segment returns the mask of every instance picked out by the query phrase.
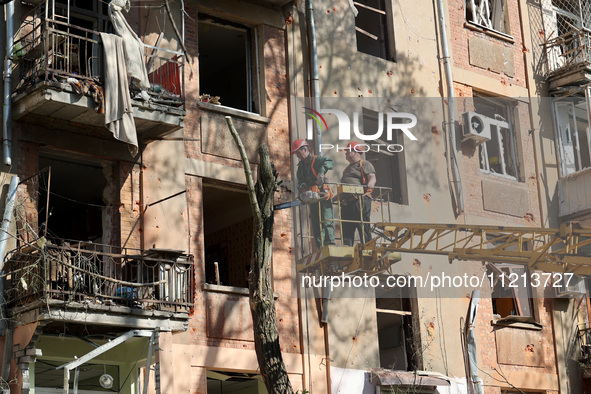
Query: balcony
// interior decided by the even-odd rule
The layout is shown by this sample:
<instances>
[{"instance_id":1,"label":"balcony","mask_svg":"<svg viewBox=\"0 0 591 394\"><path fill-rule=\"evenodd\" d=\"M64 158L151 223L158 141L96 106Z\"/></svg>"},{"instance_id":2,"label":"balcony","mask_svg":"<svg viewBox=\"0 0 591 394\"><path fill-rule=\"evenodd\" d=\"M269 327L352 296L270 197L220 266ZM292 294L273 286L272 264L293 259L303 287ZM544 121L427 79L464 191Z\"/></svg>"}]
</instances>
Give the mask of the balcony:
<instances>
[{"instance_id":1,"label":"balcony","mask_svg":"<svg viewBox=\"0 0 591 394\"><path fill-rule=\"evenodd\" d=\"M41 238L36 245L27 245L12 252L7 258L4 271L6 275L5 296L8 316L17 319L24 324L38 321L42 324L61 323L83 324L87 326L99 326L103 325L149 329L159 327L163 330L184 330L193 304L193 268L192 257L173 250L135 250L82 242L65 242L59 246L50 243Z\"/></svg>"},{"instance_id":2,"label":"balcony","mask_svg":"<svg viewBox=\"0 0 591 394\"><path fill-rule=\"evenodd\" d=\"M561 87L573 85L582 85L591 82L591 30L584 28L574 28L564 34L546 41L544 45L547 56L546 60L548 73L547 77L550 84L550 90L555 90Z\"/></svg>"},{"instance_id":3,"label":"balcony","mask_svg":"<svg viewBox=\"0 0 591 394\"><path fill-rule=\"evenodd\" d=\"M16 65L12 78L18 81L13 93L13 117L17 120L26 118L30 122L37 118L40 124L46 124L46 118L55 118L104 129L105 124L104 107L104 49L98 32L68 21L84 21L71 16L65 17L61 16L58 9L44 2L23 17L14 42L14 61ZM144 45L144 58L150 83L149 100L136 99L139 90L130 84L134 119L139 141L146 141L163 136L183 127L184 109L184 54L170 49Z\"/></svg>"}]
</instances>

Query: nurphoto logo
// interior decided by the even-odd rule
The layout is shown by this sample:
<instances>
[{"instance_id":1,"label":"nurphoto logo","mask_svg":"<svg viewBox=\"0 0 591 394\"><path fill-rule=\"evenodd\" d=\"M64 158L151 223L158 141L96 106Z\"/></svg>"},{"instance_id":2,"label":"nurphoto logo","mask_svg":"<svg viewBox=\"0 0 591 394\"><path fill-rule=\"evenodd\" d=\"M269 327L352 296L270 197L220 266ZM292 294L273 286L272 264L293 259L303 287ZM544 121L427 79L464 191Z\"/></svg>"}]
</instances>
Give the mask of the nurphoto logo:
<instances>
[{"instance_id":1,"label":"nurphoto logo","mask_svg":"<svg viewBox=\"0 0 591 394\"><path fill-rule=\"evenodd\" d=\"M320 144L320 151L336 149L339 150L350 149L345 147L352 139L352 131L354 137L365 142L357 145L352 149L360 153L367 152L370 150L375 150L379 152L381 149L394 153L403 151L403 145L395 143L389 144L381 143L366 143L377 140L393 141L394 130L400 130L411 140L416 141L417 137L409 130L417 125L417 119L414 114L402 112L379 112L377 120L377 130L361 130L360 124L360 117L358 112L353 112L353 121L351 122L350 117L343 111L331 108L322 109L317 111L309 107L304 107L307 118L306 126L307 136L307 140L312 140L314 133L314 123L316 123L321 131L328 131L328 124L323 114L332 114L336 116L338 124L338 140L343 142L343 148L338 145L326 143ZM384 139L384 131L386 135Z\"/></svg>"}]
</instances>

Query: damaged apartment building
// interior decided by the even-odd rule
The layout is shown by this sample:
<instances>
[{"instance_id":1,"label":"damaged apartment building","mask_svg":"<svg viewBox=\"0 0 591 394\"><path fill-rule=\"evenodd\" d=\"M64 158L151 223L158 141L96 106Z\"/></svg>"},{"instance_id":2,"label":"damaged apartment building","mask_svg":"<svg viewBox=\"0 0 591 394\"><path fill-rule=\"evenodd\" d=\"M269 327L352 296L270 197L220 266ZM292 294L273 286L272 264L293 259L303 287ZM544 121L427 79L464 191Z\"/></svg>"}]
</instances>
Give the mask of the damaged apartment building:
<instances>
[{"instance_id":1,"label":"damaged apartment building","mask_svg":"<svg viewBox=\"0 0 591 394\"><path fill-rule=\"evenodd\" d=\"M312 107L322 115L327 125L319 124L323 154L334 159L335 169L327 173L338 195L340 177L348 163L336 147L348 144L339 137L343 117L335 108L348 115L352 128L362 128L369 141L355 131L352 138L364 144L362 159L373 163L377 180L373 195L371 223L377 223L374 242L357 249L344 247L339 234L342 219L334 202L336 242L317 253L305 229L309 224L306 206L294 213L295 255L301 275L348 272L353 276L376 275L384 279L391 277L465 275L488 278L475 294L472 289L450 285L433 290L421 286L341 288L328 292L302 280L304 343L305 369L310 369L312 386L321 380L313 376L329 362L329 391L335 393L442 392L513 393L588 393L589 338L589 292L585 276L589 273L589 149L589 38L587 22L591 2L575 0L531 2L518 0L388 1L319 1L314 1L314 31L306 38L300 31L310 28L307 10L293 9L294 22L287 27L292 100L292 140L307 138ZM505 276L534 278L542 272L580 274L567 286L540 285L530 279L517 289L502 285ZM415 140L397 130L385 139L391 112L416 115ZM393 142L405 149L395 155L382 147ZM552 263L558 255L577 255L563 265ZM316 92L307 81L318 74ZM300 101L296 98L317 96L319 100ZM569 253L566 239L575 240Z\"/></svg>"},{"instance_id":2,"label":"damaged apartment building","mask_svg":"<svg viewBox=\"0 0 591 394\"><path fill-rule=\"evenodd\" d=\"M294 389L314 393L385 393L392 392L465 393L583 393L590 381L589 293L584 278L567 287L525 285L514 291L498 284L506 276L546 272L590 275L588 246L577 247L589 238L590 180L588 2L576 0L439 0L233 1L14 0L2 6L4 26L0 35L3 64L2 200L4 208L2 255L1 387L16 392L71 392L266 393L256 359L247 285L252 246L252 216L241 159L224 118L229 115L239 132L256 175L259 146L265 142L284 186L276 194L276 204L297 200L296 159L289 155L291 141L304 138L336 148L321 152L336 162L326 182L336 189L347 163L336 131L337 119L321 109L347 107L365 130L381 129L385 113L414 114L413 139L399 129L371 143L404 147L397 152L369 148L362 157L377 169L371 222L382 224L373 244L343 245L339 201L334 201L336 244L318 248L311 243L309 205L275 210L273 277L282 354ZM492 279L475 293L467 289L363 288L356 292L299 287L296 280L313 269L383 277L468 274ZM481 248L428 248L442 233ZM309 139L310 109L325 114L324 131ZM403 244L417 235L422 250ZM518 241L507 244L508 226Z\"/></svg>"},{"instance_id":3,"label":"damaged apartment building","mask_svg":"<svg viewBox=\"0 0 591 394\"><path fill-rule=\"evenodd\" d=\"M252 249L252 216L242 164L224 117L230 115L243 140L256 174L259 144L266 143L282 179L290 180L290 164L284 148L289 146L285 19L276 2L184 1L15 0L3 5L1 43L6 97L3 103L9 117L3 124L3 198L10 197L5 232L3 275L2 388L14 392L143 392L194 393L263 392L254 347L247 288L248 267ZM290 211L276 214L273 265L284 358L295 388L303 386L296 299L291 297Z\"/></svg>"}]
</instances>

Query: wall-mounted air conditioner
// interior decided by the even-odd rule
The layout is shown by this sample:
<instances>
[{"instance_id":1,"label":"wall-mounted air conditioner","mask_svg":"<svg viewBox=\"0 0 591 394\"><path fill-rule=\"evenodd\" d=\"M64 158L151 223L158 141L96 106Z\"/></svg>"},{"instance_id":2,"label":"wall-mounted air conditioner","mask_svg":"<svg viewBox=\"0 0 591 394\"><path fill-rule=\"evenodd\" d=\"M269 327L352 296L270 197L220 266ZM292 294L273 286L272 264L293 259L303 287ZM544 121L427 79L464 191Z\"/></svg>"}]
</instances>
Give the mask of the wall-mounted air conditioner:
<instances>
[{"instance_id":1,"label":"wall-mounted air conditioner","mask_svg":"<svg viewBox=\"0 0 591 394\"><path fill-rule=\"evenodd\" d=\"M571 275L566 275L558 277L553 275L552 279L553 285L559 286L561 287L554 287L555 291L556 297L560 298L581 296L586 294L585 278L575 275L569 276Z\"/></svg>"},{"instance_id":2,"label":"wall-mounted air conditioner","mask_svg":"<svg viewBox=\"0 0 591 394\"><path fill-rule=\"evenodd\" d=\"M478 144L491 140L491 130L490 123L492 119L483 115L472 112L466 112L464 115L464 128L463 140L467 140L470 139L474 141Z\"/></svg>"}]
</instances>

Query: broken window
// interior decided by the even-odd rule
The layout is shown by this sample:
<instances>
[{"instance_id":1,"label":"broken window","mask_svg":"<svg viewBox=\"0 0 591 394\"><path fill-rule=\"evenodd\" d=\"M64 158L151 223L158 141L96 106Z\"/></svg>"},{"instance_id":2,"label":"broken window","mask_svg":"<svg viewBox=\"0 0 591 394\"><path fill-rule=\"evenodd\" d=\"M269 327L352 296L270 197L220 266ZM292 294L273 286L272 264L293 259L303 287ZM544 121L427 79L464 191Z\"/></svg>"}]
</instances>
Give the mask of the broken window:
<instances>
[{"instance_id":1,"label":"broken window","mask_svg":"<svg viewBox=\"0 0 591 394\"><path fill-rule=\"evenodd\" d=\"M506 0L466 0L466 19L470 22L488 29L507 34L510 34L508 11L506 3Z\"/></svg>"},{"instance_id":2,"label":"broken window","mask_svg":"<svg viewBox=\"0 0 591 394\"><path fill-rule=\"evenodd\" d=\"M261 375L242 372L219 371L207 370L207 394L214 394L247 393L254 394L267 394L267 391Z\"/></svg>"},{"instance_id":3,"label":"broken window","mask_svg":"<svg viewBox=\"0 0 591 394\"><path fill-rule=\"evenodd\" d=\"M380 366L387 369L409 371L418 369L417 358L420 354L419 346L415 342L413 336L413 327L411 307L412 299L408 296L409 289L403 289L396 287L385 290L379 289L376 293L376 304Z\"/></svg>"},{"instance_id":4,"label":"broken window","mask_svg":"<svg viewBox=\"0 0 591 394\"><path fill-rule=\"evenodd\" d=\"M493 278L492 298L493 310L493 314L502 318L510 316L530 317L534 318L534 313L529 271L525 265L511 264L489 263L487 267L489 277Z\"/></svg>"},{"instance_id":5,"label":"broken window","mask_svg":"<svg viewBox=\"0 0 591 394\"><path fill-rule=\"evenodd\" d=\"M204 15L200 15L198 25L199 73L199 79L201 100L251 112L259 112L258 81L255 63L256 51L256 34L254 29L227 21Z\"/></svg>"},{"instance_id":6,"label":"broken window","mask_svg":"<svg viewBox=\"0 0 591 394\"><path fill-rule=\"evenodd\" d=\"M103 234L110 233L103 230L103 216L106 206L103 194L107 185L107 181L104 175L103 166L99 164L67 157L55 156L47 153L39 157L39 168L51 168L51 171L42 171L39 183L38 217L41 236L47 231L48 238L89 241L104 243Z\"/></svg>"},{"instance_id":7,"label":"broken window","mask_svg":"<svg viewBox=\"0 0 591 394\"><path fill-rule=\"evenodd\" d=\"M587 101L584 97L559 100L554 103L554 110L557 127L557 137L560 155L561 171L563 175L567 175L591 167L591 136L590 134Z\"/></svg>"},{"instance_id":8,"label":"broken window","mask_svg":"<svg viewBox=\"0 0 591 394\"><path fill-rule=\"evenodd\" d=\"M404 147L404 139L402 130L397 129L392 132L393 141L374 140L371 144L379 144L380 150L372 146L372 149L365 153L365 159L372 163L376 171L376 188L382 187L391 189L387 193L380 197L374 192L374 197L381 198L391 202L408 205L408 194ZM363 111L363 127L364 133L369 135L378 131L378 113L364 108ZM385 148L387 145L397 145L392 152ZM405 120L396 120L395 118L394 122L401 123L405 123ZM387 191L378 190L381 194ZM384 124L387 121L383 119Z\"/></svg>"},{"instance_id":9,"label":"broken window","mask_svg":"<svg viewBox=\"0 0 591 394\"><path fill-rule=\"evenodd\" d=\"M359 14L355 18L355 23L357 46L357 50L364 53L389 60L395 60L395 51L393 29L393 16L391 10L391 0L359 0L353 2Z\"/></svg>"},{"instance_id":10,"label":"broken window","mask_svg":"<svg viewBox=\"0 0 591 394\"><path fill-rule=\"evenodd\" d=\"M514 179L518 179L518 166L513 117L511 107L514 104L498 98L492 98L474 94L474 102L475 112L487 117L490 130L491 139L479 145L480 170L509 177Z\"/></svg>"},{"instance_id":11,"label":"broken window","mask_svg":"<svg viewBox=\"0 0 591 394\"><path fill-rule=\"evenodd\" d=\"M206 283L228 286L241 287L248 287L248 274L252 255L253 233L253 219L249 197L246 190L242 190L238 187L204 182L203 191L203 212L205 251L205 271Z\"/></svg>"}]
</instances>

